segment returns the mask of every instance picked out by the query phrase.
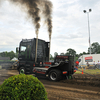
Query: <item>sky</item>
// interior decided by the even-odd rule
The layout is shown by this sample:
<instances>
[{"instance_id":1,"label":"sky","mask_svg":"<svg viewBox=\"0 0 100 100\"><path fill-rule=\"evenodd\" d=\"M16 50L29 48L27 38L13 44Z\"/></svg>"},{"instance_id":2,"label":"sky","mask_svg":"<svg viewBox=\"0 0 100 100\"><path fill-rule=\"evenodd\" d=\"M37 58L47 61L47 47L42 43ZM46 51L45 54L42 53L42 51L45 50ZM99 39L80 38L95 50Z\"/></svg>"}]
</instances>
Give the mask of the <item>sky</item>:
<instances>
[{"instance_id":1,"label":"sky","mask_svg":"<svg viewBox=\"0 0 100 100\"><path fill-rule=\"evenodd\" d=\"M51 42L51 50L50 52L53 56L55 51L56 52L59 54L62 53L66 53L66 50L70 48L75 50L77 54L88 51L89 44L89 40L88 23L87 13L84 13L83 10L89 11L89 9L92 9L92 12L89 12L89 16L90 34L90 38L91 44L95 42L96 42L100 43L100 0L49 0L51 1L53 5L52 14L52 25L53 23ZM31 39L36 37L34 25L32 23L31 19L27 16L26 12L22 11L20 7L16 5L13 4L7 0L0 0L0 52L9 51L7 52L14 51L15 53L17 47L19 46L19 42L23 39ZM49 37L46 25L41 21L41 26L39 32L39 36L38 34L39 39L42 39L46 41L49 41Z\"/></svg>"}]
</instances>

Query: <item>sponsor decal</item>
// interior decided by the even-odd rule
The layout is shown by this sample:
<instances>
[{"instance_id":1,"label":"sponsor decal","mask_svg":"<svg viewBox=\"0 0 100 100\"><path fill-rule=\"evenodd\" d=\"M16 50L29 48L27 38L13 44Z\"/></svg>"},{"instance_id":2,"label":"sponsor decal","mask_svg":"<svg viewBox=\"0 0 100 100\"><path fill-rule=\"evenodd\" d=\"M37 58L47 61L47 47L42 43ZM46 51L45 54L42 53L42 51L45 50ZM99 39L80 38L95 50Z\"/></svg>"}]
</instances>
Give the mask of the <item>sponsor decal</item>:
<instances>
[{"instance_id":1,"label":"sponsor decal","mask_svg":"<svg viewBox=\"0 0 100 100\"><path fill-rule=\"evenodd\" d=\"M57 56L58 60L59 58L63 59L61 58L66 59L69 57L67 56Z\"/></svg>"},{"instance_id":2,"label":"sponsor decal","mask_svg":"<svg viewBox=\"0 0 100 100\"><path fill-rule=\"evenodd\" d=\"M36 69L33 70L34 73L38 73L45 74L46 72L46 70Z\"/></svg>"},{"instance_id":3,"label":"sponsor decal","mask_svg":"<svg viewBox=\"0 0 100 100\"><path fill-rule=\"evenodd\" d=\"M44 65L51 65L51 62L44 62Z\"/></svg>"},{"instance_id":4,"label":"sponsor decal","mask_svg":"<svg viewBox=\"0 0 100 100\"><path fill-rule=\"evenodd\" d=\"M36 73L45 74L45 72L36 71L38 72Z\"/></svg>"},{"instance_id":5,"label":"sponsor decal","mask_svg":"<svg viewBox=\"0 0 100 100\"><path fill-rule=\"evenodd\" d=\"M85 57L85 62L92 62L93 61L93 57L91 56L87 57Z\"/></svg>"},{"instance_id":6,"label":"sponsor decal","mask_svg":"<svg viewBox=\"0 0 100 100\"><path fill-rule=\"evenodd\" d=\"M92 56L88 56L90 57L85 57L85 61L86 60L92 59Z\"/></svg>"}]
</instances>

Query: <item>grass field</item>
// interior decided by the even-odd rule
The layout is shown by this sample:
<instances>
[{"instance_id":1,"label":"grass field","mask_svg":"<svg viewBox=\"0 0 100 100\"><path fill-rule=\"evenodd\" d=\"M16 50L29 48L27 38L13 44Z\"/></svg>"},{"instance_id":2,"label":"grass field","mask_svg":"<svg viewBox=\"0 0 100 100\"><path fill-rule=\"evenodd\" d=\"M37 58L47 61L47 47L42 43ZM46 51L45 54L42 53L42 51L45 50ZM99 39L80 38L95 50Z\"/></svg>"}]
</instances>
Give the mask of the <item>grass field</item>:
<instances>
[{"instance_id":1,"label":"grass field","mask_svg":"<svg viewBox=\"0 0 100 100\"><path fill-rule=\"evenodd\" d=\"M83 73L86 74L86 73L91 74L100 74L100 69L83 69ZM81 74L82 73L82 69L80 67L78 70L77 69L75 74Z\"/></svg>"}]
</instances>

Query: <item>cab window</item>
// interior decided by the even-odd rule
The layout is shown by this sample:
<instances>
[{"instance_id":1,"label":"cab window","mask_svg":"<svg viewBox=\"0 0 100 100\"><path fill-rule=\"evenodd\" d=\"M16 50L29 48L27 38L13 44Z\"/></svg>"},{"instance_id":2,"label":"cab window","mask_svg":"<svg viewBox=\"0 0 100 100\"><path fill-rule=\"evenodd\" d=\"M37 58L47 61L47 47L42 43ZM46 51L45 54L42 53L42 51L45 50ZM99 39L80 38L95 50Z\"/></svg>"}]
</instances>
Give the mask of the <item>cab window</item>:
<instances>
[{"instance_id":1,"label":"cab window","mask_svg":"<svg viewBox=\"0 0 100 100\"><path fill-rule=\"evenodd\" d=\"M81 59L78 59L79 62L81 62Z\"/></svg>"}]
</instances>

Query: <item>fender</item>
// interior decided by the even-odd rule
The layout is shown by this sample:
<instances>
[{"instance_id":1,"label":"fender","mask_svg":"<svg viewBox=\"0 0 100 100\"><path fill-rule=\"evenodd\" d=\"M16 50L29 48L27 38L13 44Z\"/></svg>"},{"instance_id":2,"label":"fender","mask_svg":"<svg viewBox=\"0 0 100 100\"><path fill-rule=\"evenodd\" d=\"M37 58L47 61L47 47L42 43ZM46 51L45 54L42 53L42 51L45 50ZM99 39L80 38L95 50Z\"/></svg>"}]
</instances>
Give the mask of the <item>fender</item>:
<instances>
[{"instance_id":1,"label":"fender","mask_svg":"<svg viewBox=\"0 0 100 100\"><path fill-rule=\"evenodd\" d=\"M48 74L49 71L53 68L57 68L58 66L58 68L64 64L64 61L60 61L60 62L54 65L51 65L47 68L43 67L45 68L41 67L34 67L33 69L33 73Z\"/></svg>"},{"instance_id":2,"label":"fender","mask_svg":"<svg viewBox=\"0 0 100 100\"><path fill-rule=\"evenodd\" d=\"M60 63L55 63L55 65L51 65L48 69L46 73L47 75L48 73L51 69L58 68L58 69L64 64L66 63L63 61L58 62Z\"/></svg>"}]
</instances>

